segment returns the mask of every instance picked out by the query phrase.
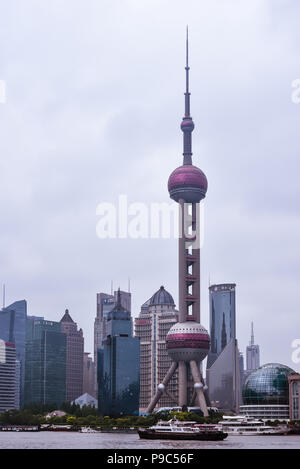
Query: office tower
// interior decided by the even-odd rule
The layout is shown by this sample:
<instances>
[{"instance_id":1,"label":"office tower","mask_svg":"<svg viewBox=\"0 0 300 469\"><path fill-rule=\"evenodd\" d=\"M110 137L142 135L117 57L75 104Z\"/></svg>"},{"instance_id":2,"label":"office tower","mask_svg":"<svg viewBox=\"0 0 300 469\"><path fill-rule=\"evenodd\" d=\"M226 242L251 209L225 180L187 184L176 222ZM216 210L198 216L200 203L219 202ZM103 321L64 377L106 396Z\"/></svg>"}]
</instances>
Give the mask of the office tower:
<instances>
[{"instance_id":1,"label":"office tower","mask_svg":"<svg viewBox=\"0 0 300 469\"><path fill-rule=\"evenodd\" d=\"M208 357L207 367L210 367L231 339L236 339L236 311L235 292L236 284L219 284L217 285L213 285L209 287L210 326L211 348Z\"/></svg>"},{"instance_id":2,"label":"office tower","mask_svg":"<svg viewBox=\"0 0 300 469\"><path fill-rule=\"evenodd\" d=\"M68 402L72 401L83 394L83 371L84 349L84 341L82 328L78 330L77 325L70 316L68 308L60 321L61 327L61 332L66 334L66 347L67 352L66 357L66 399Z\"/></svg>"},{"instance_id":3,"label":"office tower","mask_svg":"<svg viewBox=\"0 0 300 469\"><path fill-rule=\"evenodd\" d=\"M207 366L207 381L209 397L212 405L224 410L225 411L238 411L242 395L241 388L243 378L240 373L241 363L236 336L236 304L235 300L236 284L232 283L222 284L209 286L210 324L211 348L208 355Z\"/></svg>"},{"instance_id":4,"label":"office tower","mask_svg":"<svg viewBox=\"0 0 300 469\"><path fill-rule=\"evenodd\" d=\"M16 392L19 392L16 388L16 351L15 344L3 341L2 341L0 345L0 413L16 408Z\"/></svg>"},{"instance_id":5,"label":"office tower","mask_svg":"<svg viewBox=\"0 0 300 469\"><path fill-rule=\"evenodd\" d=\"M181 126L183 133L183 165L174 170L169 178L168 187L170 197L179 204L180 209L179 264L179 322L172 326L166 337L166 346L172 363L162 382L158 385L157 390L148 407L147 411L151 413L164 393L168 393L167 386L178 367L178 405L181 407L194 404L194 402L200 406L204 416L209 415L203 390L203 380L200 369L200 364L207 355L210 345L210 339L207 331L200 323L200 237L199 202L206 197L207 181L205 174L198 168L192 164L192 133L194 126L190 111L189 73L188 54L188 36L186 42L186 76L185 113ZM192 385L189 379L189 371L194 384L192 397L189 402L189 390Z\"/></svg>"},{"instance_id":6,"label":"office tower","mask_svg":"<svg viewBox=\"0 0 300 469\"><path fill-rule=\"evenodd\" d=\"M16 358L19 362L20 371L19 383L20 389L16 391L16 395L19 395L19 403L22 408L24 401L25 363L25 353L26 331L27 305L25 299L20 301L17 301L6 307L0 310L0 339L10 343L14 343L16 351Z\"/></svg>"},{"instance_id":7,"label":"office tower","mask_svg":"<svg viewBox=\"0 0 300 469\"><path fill-rule=\"evenodd\" d=\"M94 397L95 397L95 365L93 359L89 355L91 354L87 352L84 353L83 368L83 393L86 393Z\"/></svg>"},{"instance_id":8,"label":"office tower","mask_svg":"<svg viewBox=\"0 0 300 469\"><path fill-rule=\"evenodd\" d=\"M166 345L166 336L172 326L178 322L178 312L175 308L174 298L161 286L159 290L145 303L142 305L139 317L135 319L135 336L140 339L140 411L145 412L150 401L156 392L157 386L163 379L171 364L171 360L167 352ZM169 394L164 394L161 398L159 403L161 407L171 407L177 405L178 393L178 373L175 372L170 381L168 387Z\"/></svg>"},{"instance_id":9,"label":"office tower","mask_svg":"<svg viewBox=\"0 0 300 469\"><path fill-rule=\"evenodd\" d=\"M260 354L259 345L255 345L254 342L254 336L253 321L251 324L251 339L249 344L246 349L246 361L247 371L251 371L256 369L260 367Z\"/></svg>"},{"instance_id":10,"label":"office tower","mask_svg":"<svg viewBox=\"0 0 300 469\"><path fill-rule=\"evenodd\" d=\"M105 293L97 293L97 312L96 317L94 323L94 352L95 374L95 389L94 394L97 395L97 352L99 348L103 348L103 341L106 336L106 332L107 316L110 311L116 306L118 293L119 292L115 291L114 295ZM131 293L122 291L120 292L121 298L121 304L127 311L131 312Z\"/></svg>"},{"instance_id":11,"label":"office tower","mask_svg":"<svg viewBox=\"0 0 300 469\"><path fill-rule=\"evenodd\" d=\"M58 406L66 401L66 349L67 345L66 334L61 331L61 323L33 318L29 317L27 320L26 337L26 362L25 385L25 403L28 404L34 403L39 404L55 404Z\"/></svg>"},{"instance_id":12,"label":"office tower","mask_svg":"<svg viewBox=\"0 0 300 469\"><path fill-rule=\"evenodd\" d=\"M114 416L125 415L138 414L139 408L139 382L140 362L139 339L132 336L132 321L130 313L121 305L121 293L118 292L116 306L107 314L106 337L103 344L103 348L98 350L98 407L101 414Z\"/></svg>"}]
</instances>

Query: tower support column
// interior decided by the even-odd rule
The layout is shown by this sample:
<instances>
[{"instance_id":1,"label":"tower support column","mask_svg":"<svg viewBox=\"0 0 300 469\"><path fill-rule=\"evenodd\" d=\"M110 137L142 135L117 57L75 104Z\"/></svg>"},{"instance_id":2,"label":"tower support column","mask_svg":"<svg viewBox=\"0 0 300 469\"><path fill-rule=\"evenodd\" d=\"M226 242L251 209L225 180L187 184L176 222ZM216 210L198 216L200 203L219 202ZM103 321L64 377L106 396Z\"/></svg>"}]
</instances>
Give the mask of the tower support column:
<instances>
[{"instance_id":1,"label":"tower support column","mask_svg":"<svg viewBox=\"0 0 300 469\"><path fill-rule=\"evenodd\" d=\"M180 407L188 405L187 404L187 366L185 362L181 360L178 364L178 403Z\"/></svg>"},{"instance_id":2,"label":"tower support column","mask_svg":"<svg viewBox=\"0 0 300 469\"><path fill-rule=\"evenodd\" d=\"M147 412L151 413L154 409L156 405L164 391L164 389L168 384L173 375L177 368L177 362L172 362L172 363L167 373L162 382L158 387L157 391L155 395L152 399L147 409Z\"/></svg>"},{"instance_id":3,"label":"tower support column","mask_svg":"<svg viewBox=\"0 0 300 469\"><path fill-rule=\"evenodd\" d=\"M199 404L200 407L203 413L204 417L206 417L209 415L208 412L205 398L203 390L203 388L199 366L196 361L192 360L190 363L191 370L193 378L195 385L195 390L198 398Z\"/></svg>"}]
</instances>

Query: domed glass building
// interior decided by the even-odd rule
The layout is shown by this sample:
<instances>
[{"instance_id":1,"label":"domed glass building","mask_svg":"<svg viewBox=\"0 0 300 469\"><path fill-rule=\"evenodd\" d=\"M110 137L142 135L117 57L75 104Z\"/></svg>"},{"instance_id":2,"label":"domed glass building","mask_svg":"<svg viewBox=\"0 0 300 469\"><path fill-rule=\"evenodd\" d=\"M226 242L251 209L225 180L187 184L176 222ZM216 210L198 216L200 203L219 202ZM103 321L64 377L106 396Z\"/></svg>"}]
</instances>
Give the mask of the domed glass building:
<instances>
[{"instance_id":1,"label":"domed glass building","mask_svg":"<svg viewBox=\"0 0 300 469\"><path fill-rule=\"evenodd\" d=\"M240 408L241 413L262 418L284 419L289 417L289 392L288 375L295 372L287 366L277 363L270 363L262 366L250 374L246 380L243 389L243 404Z\"/></svg>"}]
</instances>

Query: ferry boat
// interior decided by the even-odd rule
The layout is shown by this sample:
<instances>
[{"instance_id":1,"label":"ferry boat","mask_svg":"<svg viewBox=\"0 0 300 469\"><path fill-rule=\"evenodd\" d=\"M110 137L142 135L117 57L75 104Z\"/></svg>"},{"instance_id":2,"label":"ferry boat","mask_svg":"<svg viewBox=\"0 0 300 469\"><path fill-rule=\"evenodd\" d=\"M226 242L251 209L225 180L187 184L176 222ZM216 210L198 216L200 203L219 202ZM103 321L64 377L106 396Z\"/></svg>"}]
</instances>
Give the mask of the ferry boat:
<instances>
[{"instance_id":1,"label":"ferry boat","mask_svg":"<svg viewBox=\"0 0 300 469\"><path fill-rule=\"evenodd\" d=\"M207 441L212 440L223 440L227 437L227 433L223 432L221 427L217 425L205 424L197 424L196 422L186 421L180 421L176 419L172 419L168 421L159 421L157 424L146 429L138 428L138 434L141 439L154 439L199 440L203 440Z\"/></svg>"},{"instance_id":2,"label":"ferry boat","mask_svg":"<svg viewBox=\"0 0 300 469\"><path fill-rule=\"evenodd\" d=\"M256 435L282 435L287 434L289 429L287 425L270 426L266 425L263 421L250 417L243 415L238 415L236 416L223 416L223 420L219 422L224 432L225 432L229 435L243 435L247 436Z\"/></svg>"},{"instance_id":3,"label":"ferry boat","mask_svg":"<svg viewBox=\"0 0 300 469\"><path fill-rule=\"evenodd\" d=\"M99 430L93 429L95 428L87 427L81 427L80 432L83 433L99 433Z\"/></svg>"}]
</instances>

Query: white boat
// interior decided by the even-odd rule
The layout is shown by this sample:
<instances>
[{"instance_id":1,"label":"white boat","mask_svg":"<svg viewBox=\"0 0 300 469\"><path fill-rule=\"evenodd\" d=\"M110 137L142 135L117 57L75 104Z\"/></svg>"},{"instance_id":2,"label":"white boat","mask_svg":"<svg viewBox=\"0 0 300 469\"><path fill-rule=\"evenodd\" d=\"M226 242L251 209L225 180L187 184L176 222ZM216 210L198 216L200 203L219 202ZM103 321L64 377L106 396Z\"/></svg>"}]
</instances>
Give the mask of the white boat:
<instances>
[{"instance_id":1,"label":"white boat","mask_svg":"<svg viewBox=\"0 0 300 469\"><path fill-rule=\"evenodd\" d=\"M81 433L97 433L100 432L90 427L82 427L80 430Z\"/></svg>"},{"instance_id":2,"label":"white boat","mask_svg":"<svg viewBox=\"0 0 300 469\"><path fill-rule=\"evenodd\" d=\"M168 421L160 421L155 425L146 429L138 429L139 436L143 439L167 439L190 440L203 440L207 441L212 440L222 440L227 437L227 433L224 432L219 425L205 424L197 424L196 422L186 421L180 421L175 418Z\"/></svg>"},{"instance_id":3,"label":"white boat","mask_svg":"<svg viewBox=\"0 0 300 469\"><path fill-rule=\"evenodd\" d=\"M231 416L227 416L223 415L223 420L218 423L221 425L224 432L228 433L228 435L241 435L245 436L258 435L283 435L288 433L288 426L286 425L271 426L267 425L263 421L250 417L243 415Z\"/></svg>"}]
</instances>

